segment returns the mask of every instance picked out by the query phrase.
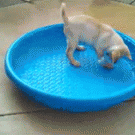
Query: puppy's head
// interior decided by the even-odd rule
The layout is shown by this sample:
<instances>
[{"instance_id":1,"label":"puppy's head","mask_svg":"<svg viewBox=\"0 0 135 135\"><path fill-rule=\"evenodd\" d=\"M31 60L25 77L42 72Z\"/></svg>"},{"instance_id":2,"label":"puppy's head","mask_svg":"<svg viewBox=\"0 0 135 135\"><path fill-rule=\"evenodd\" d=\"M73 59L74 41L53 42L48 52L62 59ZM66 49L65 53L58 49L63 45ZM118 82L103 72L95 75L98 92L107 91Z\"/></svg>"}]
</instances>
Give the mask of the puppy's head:
<instances>
[{"instance_id":1,"label":"puppy's head","mask_svg":"<svg viewBox=\"0 0 135 135\"><path fill-rule=\"evenodd\" d=\"M117 46L114 46L110 48L105 51L104 50L104 55L99 61L100 64L104 67L109 68L113 68L114 63L116 63L121 57L125 56L129 59L132 60L132 58L129 50L127 46L126 45L120 46L121 45Z\"/></svg>"},{"instance_id":2,"label":"puppy's head","mask_svg":"<svg viewBox=\"0 0 135 135\"><path fill-rule=\"evenodd\" d=\"M105 55L109 56L113 63L116 63L118 59L119 60L121 57L125 56L129 59L132 60L132 58L129 50L127 46L125 45L118 45L120 46L116 45L112 47L107 50Z\"/></svg>"}]
</instances>

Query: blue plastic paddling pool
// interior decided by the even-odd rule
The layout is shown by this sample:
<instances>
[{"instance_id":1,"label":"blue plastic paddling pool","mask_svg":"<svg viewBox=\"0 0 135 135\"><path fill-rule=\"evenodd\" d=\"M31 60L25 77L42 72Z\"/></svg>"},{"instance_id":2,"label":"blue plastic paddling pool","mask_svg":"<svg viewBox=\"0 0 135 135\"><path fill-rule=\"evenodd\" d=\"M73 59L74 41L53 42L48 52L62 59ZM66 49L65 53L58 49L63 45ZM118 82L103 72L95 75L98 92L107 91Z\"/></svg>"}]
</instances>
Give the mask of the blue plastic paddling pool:
<instances>
[{"instance_id":1,"label":"blue plastic paddling pool","mask_svg":"<svg viewBox=\"0 0 135 135\"><path fill-rule=\"evenodd\" d=\"M65 53L66 47L66 39L63 33L63 24L56 24L49 26L43 27L27 33L15 41L9 48L6 55L5 60L5 71L8 76L30 99L35 101L41 104L49 107L55 109L72 112L83 112L104 110L109 108L134 96L135 94L135 44L135 40L128 36L122 33L117 31L118 33L123 39L130 49L133 61L129 61L128 59L124 58L120 59L114 66L114 69L109 70L102 67L98 64L97 60L97 56L94 50L90 46L86 45L86 51L76 51L74 55L77 60L81 62L81 67L77 68L71 65L68 60Z\"/></svg>"}]
</instances>

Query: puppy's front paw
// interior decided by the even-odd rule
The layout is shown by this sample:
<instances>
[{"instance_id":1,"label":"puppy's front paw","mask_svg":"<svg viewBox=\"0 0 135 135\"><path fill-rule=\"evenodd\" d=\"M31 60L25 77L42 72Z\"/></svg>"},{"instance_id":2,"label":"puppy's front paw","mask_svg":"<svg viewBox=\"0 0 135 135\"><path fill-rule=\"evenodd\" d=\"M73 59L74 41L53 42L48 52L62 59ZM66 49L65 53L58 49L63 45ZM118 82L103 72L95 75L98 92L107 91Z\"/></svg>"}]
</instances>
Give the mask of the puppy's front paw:
<instances>
[{"instance_id":1,"label":"puppy's front paw","mask_svg":"<svg viewBox=\"0 0 135 135\"><path fill-rule=\"evenodd\" d=\"M105 57L103 57L99 60L98 61L98 62L102 67L110 69L113 69L113 63L110 63L103 58Z\"/></svg>"},{"instance_id":2,"label":"puppy's front paw","mask_svg":"<svg viewBox=\"0 0 135 135\"><path fill-rule=\"evenodd\" d=\"M113 69L114 68L112 64L110 63L105 64L107 65L103 65L104 68Z\"/></svg>"},{"instance_id":3,"label":"puppy's front paw","mask_svg":"<svg viewBox=\"0 0 135 135\"><path fill-rule=\"evenodd\" d=\"M81 66L81 64L77 61L72 61L71 64L77 67Z\"/></svg>"},{"instance_id":4,"label":"puppy's front paw","mask_svg":"<svg viewBox=\"0 0 135 135\"><path fill-rule=\"evenodd\" d=\"M85 47L80 45L78 45L76 49L79 51L84 51L85 49Z\"/></svg>"}]
</instances>

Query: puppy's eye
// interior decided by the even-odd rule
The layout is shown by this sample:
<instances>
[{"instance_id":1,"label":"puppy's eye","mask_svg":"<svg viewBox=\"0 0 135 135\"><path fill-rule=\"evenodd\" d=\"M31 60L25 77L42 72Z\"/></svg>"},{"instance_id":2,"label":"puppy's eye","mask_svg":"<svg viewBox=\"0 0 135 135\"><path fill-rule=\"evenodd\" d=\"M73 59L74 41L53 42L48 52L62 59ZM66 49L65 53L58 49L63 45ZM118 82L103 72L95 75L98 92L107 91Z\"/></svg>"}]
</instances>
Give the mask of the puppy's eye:
<instances>
[{"instance_id":1,"label":"puppy's eye","mask_svg":"<svg viewBox=\"0 0 135 135\"><path fill-rule=\"evenodd\" d=\"M108 57L110 53L108 52L106 52L106 54Z\"/></svg>"}]
</instances>

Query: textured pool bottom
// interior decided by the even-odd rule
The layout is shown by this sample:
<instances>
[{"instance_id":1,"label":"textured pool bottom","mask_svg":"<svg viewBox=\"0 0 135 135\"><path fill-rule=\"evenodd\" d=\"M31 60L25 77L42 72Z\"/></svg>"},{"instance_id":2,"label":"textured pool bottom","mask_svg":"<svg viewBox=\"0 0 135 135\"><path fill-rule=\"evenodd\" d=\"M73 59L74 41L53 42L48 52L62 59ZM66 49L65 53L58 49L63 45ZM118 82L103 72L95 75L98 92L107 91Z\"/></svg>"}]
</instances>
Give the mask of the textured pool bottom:
<instances>
[{"instance_id":1,"label":"textured pool bottom","mask_svg":"<svg viewBox=\"0 0 135 135\"><path fill-rule=\"evenodd\" d=\"M134 73L126 60L122 59L117 63L115 64L115 68L111 70L105 69L101 67L100 66L97 62L97 57L95 53L91 48L91 47L86 46L86 51L81 51L83 52L76 51L75 54L76 59L80 61L82 66L79 68L77 68L71 65L70 64L65 54L65 50L66 48L61 49L60 53L49 53L39 57L24 65L17 71L21 80L22 80L30 86L46 93L57 96L60 96L71 99L89 99L89 97L93 98L104 97L104 96L113 94L118 91L121 91L129 86L134 83ZM105 95L103 94L106 93Z\"/></svg>"},{"instance_id":2,"label":"textured pool bottom","mask_svg":"<svg viewBox=\"0 0 135 135\"><path fill-rule=\"evenodd\" d=\"M57 25L47 26L48 27L38 29L26 34L13 43L9 49L6 56L5 66L6 72L9 77L29 98L46 106L50 107L54 109L59 109L66 110L72 112L80 112L95 111L104 110L110 107L130 98L135 95L134 85L135 81L135 65L134 61L135 57L134 51L135 53L135 41L131 38L119 32L118 32L123 38L125 43L129 46L133 59L133 61L129 61L128 59L124 58L120 59L115 65L114 69L110 70L103 68L98 64L97 60L97 56L94 50L89 46L85 46L87 50L83 51L76 51L74 55L77 60L81 63L81 67L77 68L71 65L68 60L65 54L66 46L66 41L65 37L63 33L63 24L55 24Z\"/></svg>"}]
</instances>

